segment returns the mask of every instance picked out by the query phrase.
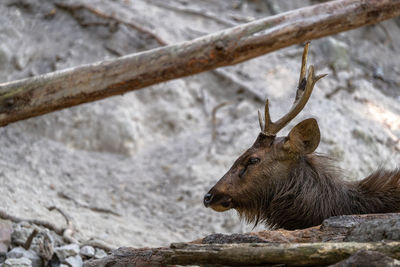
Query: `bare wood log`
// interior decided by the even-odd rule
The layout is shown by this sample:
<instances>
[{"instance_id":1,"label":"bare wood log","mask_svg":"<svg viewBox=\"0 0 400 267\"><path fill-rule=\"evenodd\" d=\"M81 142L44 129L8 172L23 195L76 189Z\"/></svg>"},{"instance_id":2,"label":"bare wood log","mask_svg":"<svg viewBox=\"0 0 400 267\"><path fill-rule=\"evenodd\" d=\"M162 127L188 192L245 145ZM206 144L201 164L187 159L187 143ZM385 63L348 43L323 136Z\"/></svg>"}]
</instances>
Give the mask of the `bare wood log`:
<instances>
[{"instance_id":1,"label":"bare wood log","mask_svg":"<svg viewBox=\"0 0 400 267\"><path fill-rule=\"evenodd\" d=\"M22 80L0 84L0 126L20 120L44 114L68 107L101 99L139 89L158 83L210 70L218 67L236 64L255 57L295 44L348 30L389 19L400 15L400 0L337 0L280 14L245 24L189 41L115 59L77 67Z\"/></svg>"},{"instance_id":2,"label":"bare wood log","mask_svg":"<svg viewBox=\"0 0 400 267\"><path fill-rule=\"evenodd\" d=\"M102 259L86 263L85 267L94 266L106 266L110 267L125 266L165 266L170 264L183 265L208 264L235 265L247 265L284 264L291 266L322 265L332 264L347 258L358 251L362 250L375 251L379 252L396 259L400 259L400 242L375 242L367 243L345 242L343 243L304 243L284 244L262 243L228 244L192 244L184 243L172 244L170 248L148 249L138 249L122 248L114 251L112 255Z\"/></svg>"}]
</instances>

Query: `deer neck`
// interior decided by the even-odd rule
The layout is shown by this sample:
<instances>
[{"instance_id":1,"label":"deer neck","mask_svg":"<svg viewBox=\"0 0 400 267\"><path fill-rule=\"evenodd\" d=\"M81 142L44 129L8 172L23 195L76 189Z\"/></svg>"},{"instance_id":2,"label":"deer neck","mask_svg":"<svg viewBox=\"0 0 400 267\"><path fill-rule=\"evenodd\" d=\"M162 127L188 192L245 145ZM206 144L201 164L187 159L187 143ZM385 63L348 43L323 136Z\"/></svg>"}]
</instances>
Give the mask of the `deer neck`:
<instances>
[{"instance_id":1,"label":"deer neck","mask_svg":"<svg viewBox=\"0 0 400 267\"><path fill-rule=\"evenodd\" d=\"M272 194L266 213L266 222L270 225L287 229L299 229L314 226L319 224L328 217L345 214L352 214L353 206L358 206L362 204L353 202L361 197L360 193L355 189L354 185L343 181L340 176L340 172L335 169L329 159L325 157L314 155L309 155L300 158L286 178L281 179L281 183Z\"/></svg>"}]
</instances>

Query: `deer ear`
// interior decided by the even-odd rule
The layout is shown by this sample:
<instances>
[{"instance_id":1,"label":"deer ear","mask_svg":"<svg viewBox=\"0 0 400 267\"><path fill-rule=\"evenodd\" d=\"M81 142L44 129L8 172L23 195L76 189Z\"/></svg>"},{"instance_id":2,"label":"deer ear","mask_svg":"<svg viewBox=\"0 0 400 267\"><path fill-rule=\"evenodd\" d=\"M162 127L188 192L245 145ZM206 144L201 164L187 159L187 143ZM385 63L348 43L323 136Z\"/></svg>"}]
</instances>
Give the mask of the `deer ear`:
<instances>
[{"instance_id":1,"label":"deer ear","mask_svg":"<svg viewBox=\"0 0 400 267\"><path fill-rule=\"evenodd\" d=\"M314 152L318 146L320 141L320 131L316 120L312 118L303 121L296 125L290 132L288 136L288 139L284 145L285 148L293 152L301 154L308 154Z\"/></svg>"}]
</instances>

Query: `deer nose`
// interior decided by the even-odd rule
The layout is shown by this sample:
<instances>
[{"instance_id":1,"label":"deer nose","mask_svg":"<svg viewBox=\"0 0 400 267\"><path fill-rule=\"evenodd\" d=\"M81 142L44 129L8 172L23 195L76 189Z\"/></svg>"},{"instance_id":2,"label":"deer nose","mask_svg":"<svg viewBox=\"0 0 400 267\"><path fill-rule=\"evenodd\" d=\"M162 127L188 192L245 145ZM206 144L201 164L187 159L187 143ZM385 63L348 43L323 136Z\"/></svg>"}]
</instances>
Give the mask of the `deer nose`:
<instances>
[{"instance_id":1,"label":"deer nose","mask_svg":"<svg viewBox=\"0 0 400 267\"><path fill-rule=\"evenodd\" d=\"M208 207L211 202L213 198L213 195L211 193L207 193L204 197L204 198L203 202L205 207Z\"/></svg>"}]
</instances>

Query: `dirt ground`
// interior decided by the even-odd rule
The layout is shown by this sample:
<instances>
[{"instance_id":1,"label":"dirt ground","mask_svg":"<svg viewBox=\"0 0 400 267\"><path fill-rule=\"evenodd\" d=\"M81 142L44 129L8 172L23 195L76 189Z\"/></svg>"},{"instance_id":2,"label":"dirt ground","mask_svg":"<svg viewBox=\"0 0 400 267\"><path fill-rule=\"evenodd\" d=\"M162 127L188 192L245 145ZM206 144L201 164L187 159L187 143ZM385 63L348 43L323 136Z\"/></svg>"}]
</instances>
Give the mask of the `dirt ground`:
<instances>
[{"instance_id":1,"label":"dirt ground","mask_svg":"<svg viewBox=\"0 0 400 267\"><path fill-rule=\"evenodd\" d=\"M202 198L208 190L229 168L235 159L252 144L259 131L257 110L262 109L265 98L270 98L273 120L286 112L292 101L298 77L302 46L293 46L235 66L157 85L138 91L15 123L0 129L0 208L10 214L26 218L41 218L61 225L65 223L58 213L48 211L47 207L56 205L71 216L78 230L76 237L81 240L95 237L115 246L162 246L174 242L192 240L214 232L228 233L252 231L253 226L240 221L235 212L217 213L203 207ZM131 21L169 43L176 43L279 12L310 5L317 1L294 0L286 1L150 0L89 0L61 1L73 8L67 9L56 6L57 1L5 0L0 2L0 81L5 82L150 49L160 46L151 35L128 26ZM322 141L317 151L336 157L346 179L360 179L379 167L390 168L400 167L400 20L396 19L314 41L311 45L310 62L316 65L317 73L328 73L328 77L319 82L306 108L282 133L302 119L316 117L321 129ZM212 143L211 110L224 101L232 102L217 112L217 139ZM109 14L128 23L119 23L90 12L90 6L104 14Z\"/></svg>"}]
</instances>

